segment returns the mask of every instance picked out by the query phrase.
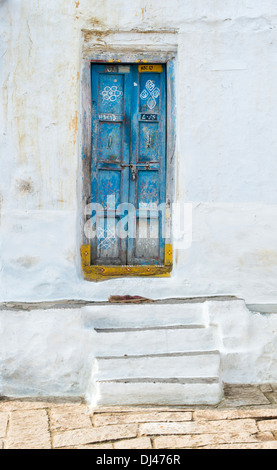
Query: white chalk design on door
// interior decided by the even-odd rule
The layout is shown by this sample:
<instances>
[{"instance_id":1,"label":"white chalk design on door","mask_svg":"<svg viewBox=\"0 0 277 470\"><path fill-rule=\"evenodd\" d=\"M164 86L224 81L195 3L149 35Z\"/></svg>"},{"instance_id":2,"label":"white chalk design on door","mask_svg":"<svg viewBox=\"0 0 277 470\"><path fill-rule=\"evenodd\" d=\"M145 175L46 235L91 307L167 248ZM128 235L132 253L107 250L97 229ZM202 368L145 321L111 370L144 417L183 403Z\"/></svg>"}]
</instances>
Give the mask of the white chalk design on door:
<instances>
[{"instance_id":1,"label":"white chalk design on door","mask_svg":"<svg viewBox=\"0 0 277 470\"><path fill-rule=\"evenodd\" d=\"M101 93L104 101L109 101L114 102L118 100L123 94L123 92L119 90L117 86L113 86L109 87L110 86L105 86L104 90Z\"/></svg>"},{"instance_id":2,"label":"white chalk design on door","mask_svg":"<svg viewBox=\"0 0 277 470\"><path fill-rule=\"evenodd\" d=\"M148 80L145 85L145 89L140 93L140 98L144 100L147 99L147 106L150 110L154 109L157 103L156 100L160 94L160 90L159 88L155 86L155 84L153 80Z\"/></svg>"}]
</instances>

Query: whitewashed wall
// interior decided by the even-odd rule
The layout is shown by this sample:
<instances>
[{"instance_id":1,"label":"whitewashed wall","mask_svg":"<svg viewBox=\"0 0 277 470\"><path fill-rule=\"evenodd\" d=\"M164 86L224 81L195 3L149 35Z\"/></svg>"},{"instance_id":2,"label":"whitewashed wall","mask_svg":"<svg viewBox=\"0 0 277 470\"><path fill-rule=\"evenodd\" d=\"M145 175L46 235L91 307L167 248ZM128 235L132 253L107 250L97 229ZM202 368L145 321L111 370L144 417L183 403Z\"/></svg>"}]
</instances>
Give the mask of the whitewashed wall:
<instances>
[{"instance_id":1,"label":"whitewashed wall","mask_svg":"<svg viewBox=\"0 0 277 470\"><path fill-rule=\"evenodd\" d=\"M95 375L97 368L95 357L100 350L102 356L118 355L120 345L111 352L110 341L100 341L94 328L104 327L116 318L119 325L125 325L127 317L131 323L136 324L138 318L145 314L145 305L125 306L115 314L111 312L111 306L103 305L93 307L65 308L35 309L29 311L19 310L0 310L0 396L20 397L25 396L82 396L93 403L96 391L95 382ZM217 327L216 341L221 354L221 380L226 383L244 384L277 383L277 342L276 338L277 322L277 315L249 312L242 300L222 301L206 301L202 304L190 304L192 318L202 307L205 313L206 326ZM157 312L147 319L147 326L155 325L158 316ZM168 318L178 310L178 304L168 304L169 313ZM139 335L133 342L131 348L137 349L142 347ZM160 338L160 348L169 347L168 342ZM144 383L137 384L137 393L143 393ZM121 345L130 344L127 331ZM153 348L157 348L158 340L153 342ZM167 402L171 403L172 398L169 394ZM114 403L121 399L115 395ZM123 365L116 371L122 373Z\"/></svg>"},{"instance_id":2,"label":"whitewashed wall","mask_svg":"<svg viewBox=\"0 0 277 470\"><path fill-rule=\"evenodd\" d=\"M55 0L0 0L0 78L1 84L0 115L1 128L0 161L0 301L32 301L58 299L73 299L106 300L110 294L139 294L154 298L180 296L235 294L250 303L273 303L277 301L277 204L277 133L277 3L273 0L256 1L248 0L81 0L75 1ZM120 279L98 283L83 281L79 264L78 213L78 197L80 82L82 29L126 31L177 30L178 58L176 81L177 93L177 173L176 192L178 201L193 202L193 241L190 248L176 252L175 267L171 279ZM105 40L99 34L99 42Z\"/></svg>"}]
</instances>

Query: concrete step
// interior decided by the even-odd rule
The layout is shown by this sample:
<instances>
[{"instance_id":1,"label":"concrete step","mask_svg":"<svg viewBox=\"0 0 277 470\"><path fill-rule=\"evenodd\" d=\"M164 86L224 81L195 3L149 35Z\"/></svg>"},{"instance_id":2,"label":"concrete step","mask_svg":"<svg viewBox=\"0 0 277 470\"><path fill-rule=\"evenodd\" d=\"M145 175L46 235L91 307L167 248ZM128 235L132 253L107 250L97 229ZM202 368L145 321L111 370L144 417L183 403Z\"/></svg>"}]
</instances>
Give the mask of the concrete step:
<instances>
[{"instance_id":1,"label":"concrete step","mask_svg":"<svg viewBox=\"0 0 277 470\"><path fill-rule=\"evenodd\" d=\"M222 385L218 382L212 382L206 379L206 381L196 381L192 383L189 381L180 383L157 381L131 381L117 382L113 381L105 382L100 382L97 384L99 397L97 403L98 406L120 405L195 405L211 405L219 403L223 397Z\"/></svg>"},{"instance_id":2,"label":"concrete step","mask_svg":"<svg viewBox=\"0 0 277 470\"><path fill-rule=\"evenodd\" d=\"M156 355L117 357L103 357L97 359L98 371L95 376L96 380L103 380L149 378L155 380L155 378L168 378L172 379L181 378L219 378L220 356L218 352L193 352L195 353L164 354Z\"/></svg>"},{"instance_id":3,"label":"concrete step","mask_svg":"<svg viewBox=\"0 0 277 470\"><path fill-rule=\"evenodd\" d=\"M85 326L94 331L94 351L96 359L96 365L93 377L97 405L160 404L181 404L185 405L204 404L217 404L222 398L222 386L220 376L220 336L216 327L208 325L205 313L205 305L201 302L191 303L179 303L100 305L86 306L84 316Z\"/></svg>"},{"instance_id":4,"label":"concrete step","mask_svg":"<svg viewBox=\"0 0 277 470\"><path fill-rule=\"evenodd\" d=\"M194 303L156 304L149 303L145 304L125 304L119 305L107 304L82 307L82 311L85 327L95 329L128 328L135 328L189 325L204 325L205 321L203 311L203 303Z\"/></svg>"},{"instance_id":5,"label":"concrete step","mask_svg":"<svg viewBox=\"0 0 277 470\"><path fill-rule=\"evenodd\" d=\"M219 348L218 334L216 327L207 327L188 325L183 326L146 328L102 329L97 330L99 334L96 337L95 350L98 357L110 355L117 356L154 354L195 351L211 351Z\"/></svg>"}]
</instances>

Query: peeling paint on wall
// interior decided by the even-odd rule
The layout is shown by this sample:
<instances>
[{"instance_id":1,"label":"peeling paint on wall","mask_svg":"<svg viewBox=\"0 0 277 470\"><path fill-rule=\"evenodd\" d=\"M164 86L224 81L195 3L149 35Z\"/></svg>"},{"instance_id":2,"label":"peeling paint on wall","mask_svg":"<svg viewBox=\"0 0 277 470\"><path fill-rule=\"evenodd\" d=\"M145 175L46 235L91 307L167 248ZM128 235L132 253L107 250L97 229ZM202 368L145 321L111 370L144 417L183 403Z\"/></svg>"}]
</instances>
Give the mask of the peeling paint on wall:
<instances>
[{"instance_id":1,"label":"peeling paint on wall","mask_svg":"<svg viewBox=\"0 0 277 470\"><path fill-rule=\"evenodd\" d=\"M2 123L0 146L0 233L1 244L0 301L69 298L106 300L110 294L135 294L152 297L235 294L252 303L277 301L276 276L277 187L274 176L277 171L277 139L273 123L277 120L276 43L277 10L274 0L253 3L247 0L228 2L216 0L199 3L193 0L154 1L146 0L93 0L63 1L11 0L0 4L0 53L2 62L0 73L1 89L0 118ZM119 279L95 285L83 280L78 264L79 242L78 186L80 90L81 55L87 51L121 51L127 54L131 51L144 60L144 52L154 45L157 50L169 51L173 42L178 46L176 83L177 95L177 142L178 166L176 189L177 200L193 203L193 242L190 248L175 253L176 262L170 279ZM30 270L23 261L20 269L27 272L18 279L18 266L13 260L39 259ZM165 32L172 32L172 39L165 42Z\"/></svg>"},{"instance_id":2,"label":"peeling paint on wall","mask_svg":"<svg viewBox=\"0 0 277 470\"><path fill-rule=\"evenodd\" d=\"M31 194L33 191L34 190L33 185L31 180L18 180L17 183L17 189L21 196L22 195Z\"/></svg>"}]
</instances>

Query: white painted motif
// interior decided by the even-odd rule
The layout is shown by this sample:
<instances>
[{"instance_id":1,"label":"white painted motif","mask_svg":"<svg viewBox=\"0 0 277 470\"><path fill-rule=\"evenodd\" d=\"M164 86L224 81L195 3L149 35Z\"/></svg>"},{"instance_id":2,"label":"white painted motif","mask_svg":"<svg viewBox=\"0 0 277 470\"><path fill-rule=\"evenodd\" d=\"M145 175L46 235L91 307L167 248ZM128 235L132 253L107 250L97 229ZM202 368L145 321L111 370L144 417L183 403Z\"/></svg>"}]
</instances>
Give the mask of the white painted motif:
<instances>
[{"instance_id":1,"label":"white painted motif","mask_svg":"<svg viewBox=\"0 0 277 470\"><path fill-rule=\"evenodd\" d=\"M117 86L110 86L112 87L106 86L102 92L101 93L104 101L108 101L113 102L117 101L123 94L123 92L119 90Z\"/></svg>"},{"instance_id":2,"label":"white painted motif","mask_svg":"<svg viewBox=\"0 0 277 470\"><path fill-rule=\"evenodd\" d=\"M106 229L99 227L98 228L98 248L102 248L107 249L112 248L110 247L116 243L116 239L114 230L107 227Z\"/></svg>"},{"instance_id":3,"label":"white painted motif","mask_svg":"<svg viewBox=\"0 0 277 470\"><path fill-rule=\"evenodd\" d=\"M159 88L155 86L155 82L152 80L148 80L146 83L145 88L140 94L141 99L147 99L147 106L150 110L151 109L155 108L156 104L156 99L160 94L160 90Z\"/></svg>"}]
</instances>

